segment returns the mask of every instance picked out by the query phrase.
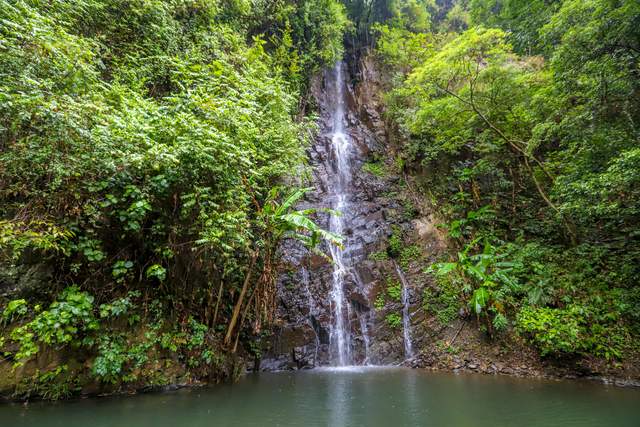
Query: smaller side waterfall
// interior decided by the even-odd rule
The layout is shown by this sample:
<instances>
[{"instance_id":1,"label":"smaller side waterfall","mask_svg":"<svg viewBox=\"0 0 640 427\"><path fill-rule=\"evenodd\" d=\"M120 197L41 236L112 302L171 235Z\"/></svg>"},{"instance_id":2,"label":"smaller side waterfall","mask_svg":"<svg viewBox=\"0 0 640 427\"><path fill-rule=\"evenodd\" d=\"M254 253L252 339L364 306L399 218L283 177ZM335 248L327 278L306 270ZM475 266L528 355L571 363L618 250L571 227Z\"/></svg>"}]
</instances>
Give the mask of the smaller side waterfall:
<instances>
[{"instance_id":1,"label":"smaller side waterfall","mask_svg":"<svg viewBox=\"0 0 640 427\"><path fill-rule=\"evenodd\" d=\"M370 363L369 356L370 350L370 338L367 323L368 319L366 314L362 313L359 317L361 331L364 343L365 349L365 358L362 364L365 365L369 365Z\"/></svg>"},{"instance_id":2,"label":"smaller side waterfall","mask_svg":"<svg viewBox=\"0 0 640 427\"><path fill-rule=\"evenodd\" d=\"M398 264L394 262L394 266L402 284L403 324L403 337L405 354L405 358L409 359L413 358L413 353L411 337L411 322L409 308L410 308L408 282L403 272Z\"/></svg>"}]
</instances>

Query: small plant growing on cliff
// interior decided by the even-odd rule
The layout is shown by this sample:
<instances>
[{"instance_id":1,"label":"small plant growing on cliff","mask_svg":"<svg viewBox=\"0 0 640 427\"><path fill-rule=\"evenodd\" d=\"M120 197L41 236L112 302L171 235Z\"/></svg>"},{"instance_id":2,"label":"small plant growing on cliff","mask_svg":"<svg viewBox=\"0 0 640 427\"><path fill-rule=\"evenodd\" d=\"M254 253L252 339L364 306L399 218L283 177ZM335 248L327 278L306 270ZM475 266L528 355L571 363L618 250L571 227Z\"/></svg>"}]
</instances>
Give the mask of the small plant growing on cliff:
<instances>
[{"instance_id":1,"label":"small plant growing on cliff","mask_svg":"<svg viewBox=\"0 0 640 427\"><path fill-rule=\"evenodd\" d=\"M391 327L395 329L396 329L402 326L402 318L399 314L395 313L389 313L385 318L386 323Z\"/></svg>"},{"instance_id":2,"label":"small plant growing on cliff","mask_svg":"<svg viewBox=\"0 0 640 427\"><path fill-rule=\"evenodd\" d=\"M460 292L452 282L445 278L439 278L437 288L426 287L423 292L423 306L426 312L433 314L441 325L445 325L453 321L457 316L461 305L460 296Z\"/></svg>"},{"instance_id":3,"label":"small plant growing on cliff","mask_svg":"<svg viewBox=\"0 0 640 427\"><path fill-rule=\"evenodd\" d=\"M8 324L26 315L28 311L27 302L23 299L17 299L9 302L6 307L2 314L2 323Z\"/></svg>"},{"instance_id":4,"label":"small plant growing on cliff","mask_svg":"<svg viewBox=\"0 0 640 427\"><path fill-rule=\"evenodd\" d=\"M402 287L399 281L393 279L389 279L387 283L387 293L388 295L391 299L399 302L402 298Z\"/></svg>"},{"instance_id":5,"label":"small plant growing on cliff","mask_svg":"<svg viewBox=\"0 0 640 427\"><path fill-rule=\"evenodd\" d=\"M132 291L125 297L117 299L109 303L101 304L99 307L100 318L115 318L126 315L136 308L136 304L132 300L140 296L140 292ZM128 318L130 324L132 324L139 320L139 315L135 315L131 314Z\"/></svg>"},{"instance_id":6,"label":"small plant growing on cliff","mask_svg":"<svg viewBox=\"0 0 640 427\"><path fill-rule=\"evenodd\" d=\"M388 259L388 255L386 251L377 251L370 254L369 254L368 258L375 261L384 261Z\"/></svg>"},{"instance_id":7,"label":"small plant growing on cliff","mask_svg":"<svg viewBox=\"0 0 640 427\"><path fill-rule=\"evenodd\" d=\"M378 294L374 302L374 306L376 310L380 311L380 310L384 309L386 302L385 303L385 298L383 293L379 293L381 294Z\"/></svg>"},{"instance_id":8,"label":"small plant growing on cliff","mask_svg":"<svg viewBox=\"0 0 640 427\"><path fill-rule=\"evenodd\" d=\"M399 226L394 225L392 228L392 234L389 239L388 243L387 252L389 256L393 258L397 258L401 253L403 246L403 240L402 231Z\"/></svg>"},{"instance_id":9,"label":"small plant growing on cliff","mask_svg":"<svg viewBox=\"0 0 640 427\"><path fill-rule=\"evenodd\" d=\"M381 162L367 162L363 164L362 169L363 171L371 174L377 177L383 177L385 174L384 164Z\"/></svg>"},{"instance_id":10,"label":"small plant growing on cliff","mask_svg":"<svg viewBox=\"0 0 640 427\"><path fill-rule=\"evenodd\" d=\"M32 376L24 378L16 387L13 394L13 398L27 399L32 396L38 396L44 399L51 400L58 400L70 397L75 392L79 391L80 387L78 386L77 379L68 374L69 370L68 365L64 364L51 370L42 372L37 369Z\"/></svg>"},{"instance_id":11,"label":"small plant growing on cliff","mask_svg":"<svg viewBox=\"0 0 640 427\"><path fill-rule=\"evenodd\" d=\"M419 212L417 208L416 208L410 199L405 199L402 205L403 213L403 217L404 219L409 221L417 217L417 216Z\"/></svg>"},{"instance_id":12,"label":"small plant growing on cliff","mask_svg":"<svg viewBox=\"0 0 640 427\"><path fill-rule=\"evenodd\" d=\"M124 346L119 340L106 337L101 339L98 348L98 355L95 359L92 366L92 372L94 376L104 382L115 384L120 379L123 367L127 359Z\"/></svg>"},{"instance_id":13,"label":"small plant growing on cliff","mask_svg":"<svg viewBox=\"0 0 640 427\"><path fill-rule=\"evenodd\" d=\"M410 245L401 250L400 256L400 264L403 269L407 269L412 261L416 261L420 259L421 255L420 248L416 245Z\"/></svg>"}]
</instances>

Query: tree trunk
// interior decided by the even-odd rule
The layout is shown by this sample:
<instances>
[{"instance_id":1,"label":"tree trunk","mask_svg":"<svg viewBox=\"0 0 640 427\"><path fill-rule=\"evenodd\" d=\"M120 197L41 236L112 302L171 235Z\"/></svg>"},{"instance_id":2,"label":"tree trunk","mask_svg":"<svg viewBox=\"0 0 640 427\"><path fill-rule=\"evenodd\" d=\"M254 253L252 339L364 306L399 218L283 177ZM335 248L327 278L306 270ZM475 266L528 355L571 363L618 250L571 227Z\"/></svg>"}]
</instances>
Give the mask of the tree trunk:
<instances>
[{"instance_id":1,"label":"tree trunk","mask_svg":"<svg viewBox=\"0 0 640 427\"><path fill-rule=\"evenodd\" d=\"M247 291L251 276L252 274L258 254L257 250L252 254L249 267L245 276L245 279L239 296L233 311L232 317L227 329L224 341L225 346L230 344L233 331L238 319L243 302L245 296Z\"/></svg>"},{"instance_id":2,"label":"tree trunk","mask_svg":"<svg viewBox=\"0 0 640 427\"><path fill-rule=\"evenodd\" d=\"M219 307L221 301L223 288L223 281L221 278L220 283L220 285L218 291L217 299L214 311L211 327L215 327L217 319Z\"/></svg>"}]
</instances>

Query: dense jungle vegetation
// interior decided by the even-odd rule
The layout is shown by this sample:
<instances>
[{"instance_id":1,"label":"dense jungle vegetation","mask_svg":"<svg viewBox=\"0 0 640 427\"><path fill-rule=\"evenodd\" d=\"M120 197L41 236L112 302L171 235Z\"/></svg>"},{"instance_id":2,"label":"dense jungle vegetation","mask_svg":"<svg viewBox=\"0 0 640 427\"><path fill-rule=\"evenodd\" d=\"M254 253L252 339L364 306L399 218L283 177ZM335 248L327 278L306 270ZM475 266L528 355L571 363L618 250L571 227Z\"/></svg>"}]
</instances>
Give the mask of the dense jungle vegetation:
<instances>
[{"instance_id":1,"label":"dense jungle vegetation","mask_svg":"<svg viewBox=\"0 0 640 427\"><path fill-rule=\"evenodd\" d=\"M315 127L303 113L309 76L342 56L342 38L348 22L342 5L332 0L289 1L145 0L20 1L2 0L0 9L0 223L3 291L21 297L7 303L1 317L9 332L0 339L4 357L16 368L38 359L38 352L48 348L60 352L69 347L92 360L91 376L104 383L167 382L153 352L171 353L201 378L223 365L226 348L235 350L245 323L256 333L272 320L275 250L280 238L296 235L312 248L322 236L337 243L337 238L322 232L308 217L309 212L296 212L292 207L305 191L281 186L284 173L303 170L304 150ZM78 368L66 363L55 373L38 372L26 383L27 393L44 394L33 385L56 377L67 378L49 397L76 392Z\"/></svg>"},{"instance_id":2,"label":"dense jungle vegetation","mask_svg":"<svg viewBox=\"0 0 640 427\"><path fill-rule=\"evenodd\" d=\"M76 393L90 380L115 389L125 384L158 385L231 375L241 367L232 362L239 343L254 352L248 337L267 333L273 318L279 242L296 237L313 251L321 240L340 245L340 238L322 230L312 220L313 212L294 210L305 191L292 176L305 176L305 149L315 132L307 88L313 74L343 57L343 44L354 57L373 52L387 76L386 115L398 164L412 187L440 217L451 241L452 257L427 268L438 278L429 300L445 302L437 310L468 309L490 337L512 330L547 357L601 357L613 365L638 352L640 321L640 3L636 0L355 0L342 3L335 0L0 0L0 323L0 355L7 366L4 378L27 371L14 395L59 398ZM66 355L54 370L48 369L47 351Z\"/></svg>"},{"instance_id":3,"label":"dense jungle vegetation","mask_svg":"<svg viewBox=\"0 0 640 427\"><path fill-rule=\"evenodd\" d=\"M376 38L376 51L390 76L386 100L389 121L395 126L399 150L397 162L415 179L416 190L427 197L457 249L451 258L430 267L440 283L427 297L446 302L437 309L458 308L461 302L477 317L480 327L492 336L512 326L545 357L602 357L614 365L628 355L637 354L640 329L640 230L640 3L633 0L474 0L455 2L406 2L387 12L388 19L371 19L358 25L370 28Z\"/></svg>"}]
</instances>

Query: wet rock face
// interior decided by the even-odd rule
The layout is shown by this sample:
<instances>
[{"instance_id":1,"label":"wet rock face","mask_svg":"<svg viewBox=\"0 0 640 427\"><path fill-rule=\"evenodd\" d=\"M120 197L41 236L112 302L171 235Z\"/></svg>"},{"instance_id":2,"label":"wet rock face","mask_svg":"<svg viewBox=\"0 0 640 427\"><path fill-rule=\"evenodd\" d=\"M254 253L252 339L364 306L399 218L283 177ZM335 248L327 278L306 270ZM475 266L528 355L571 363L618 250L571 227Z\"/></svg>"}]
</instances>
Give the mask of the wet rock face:
<instances>
[{"instance_id":1,"label":"wet rock face","mask_svg":"<svg viewBox=\"0 0 640 427\"><path fill-rule=\"evenodd\" d=\"M370 363L375 364L397 363L404 359L402 333L389 327L374 307L375 299L386 279L389 267L368 258L371 253L379 250L391 232L389 212L399 209L398 201L383 196L397 178L380 178L361 170L363 164L371 158L371 153L380 152L386 145L386 135L379 111L372 105L359 105L371 100L361 94L362 90L352 88L346 71L343 76L345 83L344 131L351 139L351 150L348 161L350 178L346 184L347 206L342 212L344 247L342 255L348 268L343 283L343 314L349 334L349 363L356 364ZM286 241L281 248L283 261L287 268L278 281L278 322L261 364L261 369L298 369L335 363L335 345L331 339L336 315L331 296L334 266L330 260L317 255L309 254L298 242ZM312 82L312 93L319 106L319 134L308 153L310 165L313 171L312 190L298 208L324 208L333 206L334 190L337 159L331 135L335 97L331 89L331 75L325 72ZM330 229L329 214L317 214L316 221L326 229ZM326 254L331 253L326 245L320 249ZM360 87L369 83L361 77Z\"/></svg>"},{"instance_id":2,"label":"wet rock face","mask_svg":"<svg viewBox=\"0 0 640 427\"><path fill-rule=\"evenodd\" d=\"M41 263L26 263L15 266L0 264L0 298L12 299L19 298L26 298L45 295L49 288L53 277L53 268L47 264Z\"/></svg>"}]
</instances>

